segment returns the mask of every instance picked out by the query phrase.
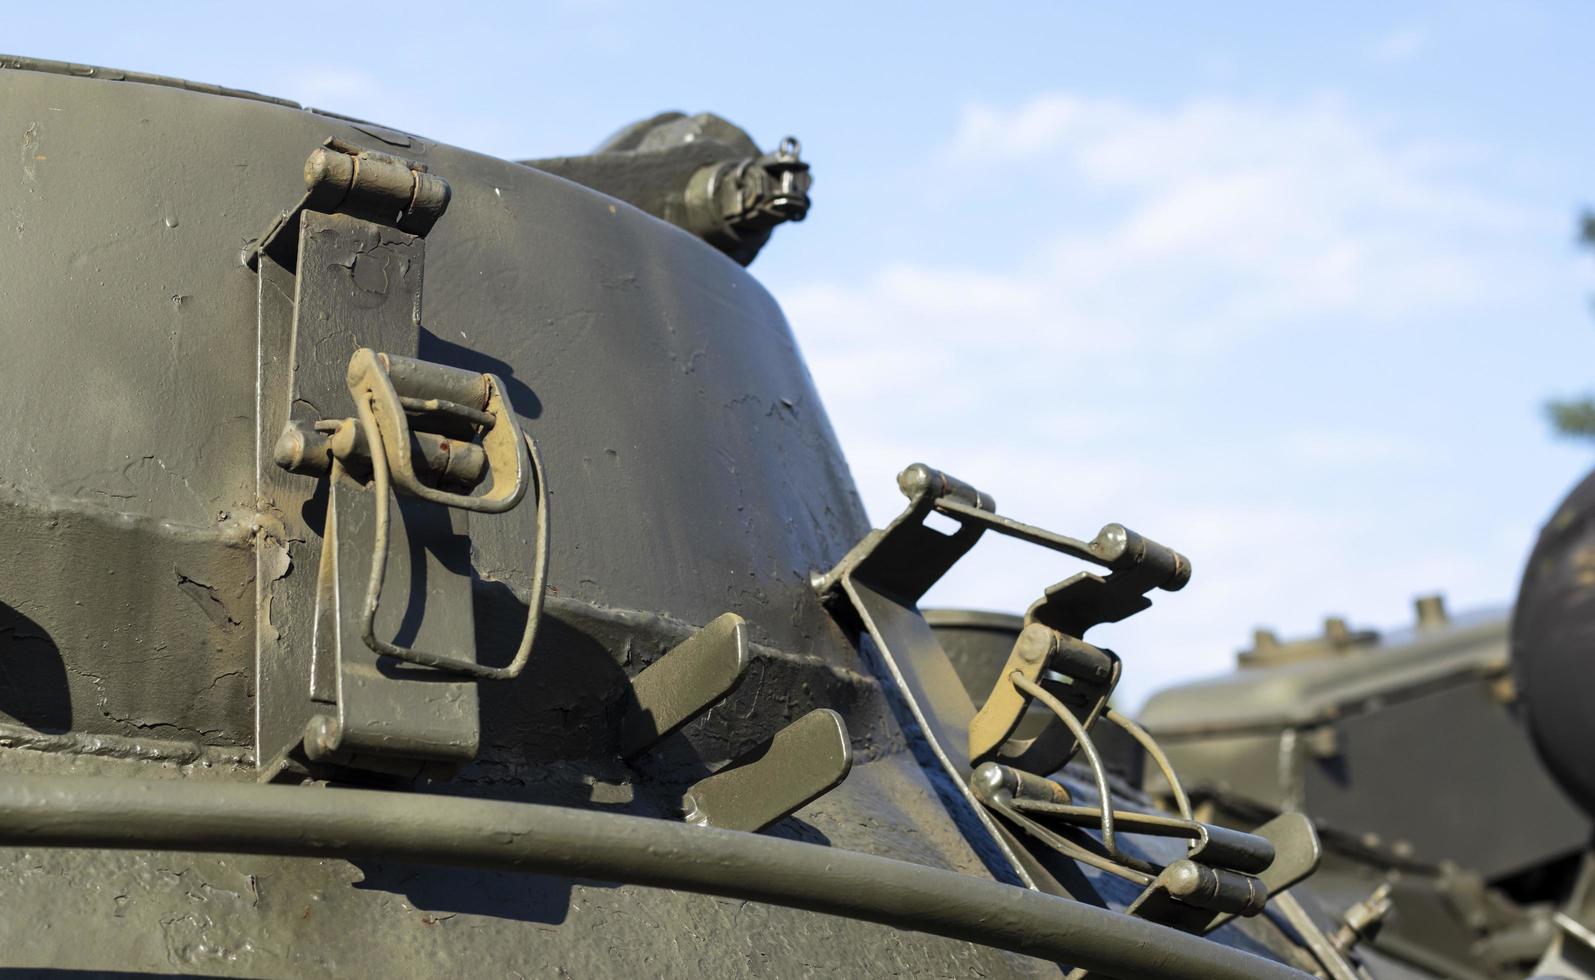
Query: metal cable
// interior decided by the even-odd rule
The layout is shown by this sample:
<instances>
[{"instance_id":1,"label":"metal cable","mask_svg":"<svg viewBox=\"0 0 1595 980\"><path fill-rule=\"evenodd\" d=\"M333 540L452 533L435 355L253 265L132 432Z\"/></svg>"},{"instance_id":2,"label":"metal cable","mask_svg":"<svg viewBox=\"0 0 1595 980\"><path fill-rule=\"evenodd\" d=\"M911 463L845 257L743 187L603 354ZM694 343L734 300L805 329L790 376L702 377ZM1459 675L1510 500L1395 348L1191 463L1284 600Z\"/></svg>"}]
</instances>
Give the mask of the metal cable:
<instances>
[{"instance_id":1,"label":"metal cable","mask_svg":"<svg viewBox=\"0 0 1595 980\"><path fill-rule=\"evenodd\" d=\"M987 800L986 804L1036 839L1067 857L1086 864L1098 870L1127 880L1143 888L1151 884L1158 869L1142 869L1129 866L1097 853L1053 831L1031 818L1012 801Z\"/></svg>"},{"instance_id":2,"label":"metal cable","mask_svg":"<svg viewBox=\"0 0 1595 980\"><path fill-rule=\"evenodd\" d=\"M1137 723L1110 707L1105 712L1106 719L1117 725L1133 738L1153 760L1169 786L1178 811L1185 820L1194 821L1193 813L1188 797L1181 784L1170 761L1150 734Z\"/></svg>"},{"instance_id":3,"label":"metal cable","mask_svg":"<svg viewBox=\"0 0 1595 980\"><path fill-rule=\"evenodd\" d=\"M1071 732L1092 770L1099 797L1103 845L1116 860L1124 861L1126 856L1118 849L1115 836L1112 801L1105 768L1098 752L1081 723L1063 702L1016 670L1010 673L1010 681L1022 691L1039 701L1056 715Z\"/></svg>"},{"instance_id":4,"label":"metal cable","mask_svg":"<svg viewBox=\"0 0 1595 980\"><path fill-rule=\"evenodd\" d=\"M0 845L222 852L393 860L522 871L693 891L842 916L953 938L1095 970L1126 980L1310 980L1310 976L1286 965L1121 913L975 877L835 848L593 810L380 791L79 776L18 776L0 777Z\"/></svg>"},{"instance_id":5,"label":"metal cable","mask_svg":"<svg viewBox=\"0 0 1595 980\"><path fill-rule=\"evenodd\" d=\"M375 617L385 576L390 535L391 479L383 437L372 407L373 396L355 399L358 418L370 451L374 499L374 547L362 617L364 642L373 651L402 661L487 680L504 680L518 678L528 662L542 616L549 551L547 492L540 452L531 436L523 433L532 475L537 487L533 570L528 601L528 615L517 650L509 664L501 667L486 666L463 658L419 651L380 639L375 632Z\"/></svg>"}]
</instances>

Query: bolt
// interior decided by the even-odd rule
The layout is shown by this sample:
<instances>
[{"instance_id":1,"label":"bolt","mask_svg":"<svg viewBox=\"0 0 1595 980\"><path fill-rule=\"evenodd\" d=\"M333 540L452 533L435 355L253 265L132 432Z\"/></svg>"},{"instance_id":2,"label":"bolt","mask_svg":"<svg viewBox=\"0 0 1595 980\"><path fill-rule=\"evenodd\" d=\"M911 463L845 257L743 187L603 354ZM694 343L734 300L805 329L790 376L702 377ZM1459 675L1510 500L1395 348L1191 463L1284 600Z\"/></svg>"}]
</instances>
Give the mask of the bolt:
<instances>
[{"instance_id":1,"label":"bolt","mask_svg":"<svg viewBox=\"0 0 1595 980\"><path fill-rule=\"evenodd\" d=\"M1392 884L1387 881L1379 886L1369 897L1349 908L1343 917L1342 924L1330 941L1341 954L1349 953L1359 942L1371 940L1376 935L1391 911L1393 904L1390 896Z\"/></svg>"},{"instance_id":2,"label":"bolt","mask_svg":"<svg viewBox=\"0 0 1595 980\"><path fill-rule=\"evenodd\" d=\"M328 715L318 714L307 723L304 738L304 744L306 755L313 760L323 759L335 752L341 739L341 727L336 719Z\"/></svg>"}]
</instances>

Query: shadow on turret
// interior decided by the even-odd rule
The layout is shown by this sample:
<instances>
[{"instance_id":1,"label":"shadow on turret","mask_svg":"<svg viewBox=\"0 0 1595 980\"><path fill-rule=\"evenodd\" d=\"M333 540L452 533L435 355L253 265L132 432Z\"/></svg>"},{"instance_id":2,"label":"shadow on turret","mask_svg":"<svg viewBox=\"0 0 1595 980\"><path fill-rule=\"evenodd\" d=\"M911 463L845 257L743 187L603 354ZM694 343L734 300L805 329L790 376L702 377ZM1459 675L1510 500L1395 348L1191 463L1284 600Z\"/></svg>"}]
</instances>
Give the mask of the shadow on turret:
<instances>
[{"instance_id":1,"label":"shadow on turret","mask_svg":"<svg viewBox=\"0 0 1595 980\"><path fill-rule=\"evenodd\" d=\"M0 722L9 720L40 732L55 734L68 731L72 726L72 704L66 669L59 646L43 627L9 605L0 602Z\"/></svg>"}]
</instances>

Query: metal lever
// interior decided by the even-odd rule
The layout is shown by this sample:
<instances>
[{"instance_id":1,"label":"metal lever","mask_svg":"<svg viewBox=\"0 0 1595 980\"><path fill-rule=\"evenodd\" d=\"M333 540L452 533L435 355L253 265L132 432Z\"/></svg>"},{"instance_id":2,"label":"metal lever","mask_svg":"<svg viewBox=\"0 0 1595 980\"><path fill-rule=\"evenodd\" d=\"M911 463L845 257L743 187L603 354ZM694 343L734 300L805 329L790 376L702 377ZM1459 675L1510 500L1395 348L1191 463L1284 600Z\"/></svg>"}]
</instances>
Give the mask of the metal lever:
<instances>
[{"instance_id":1,"label":"metal lever","mask_svg":"<svg viewBox=\"0 0 1595 980\"><path fill-rule=\"evenodd\" d=\"M714 620L635 676L631 685L634 701L621 723L620 754L625 759L639 754L711 706L735 686L747 668L749 657L747 624L741 616L728 612Z\"/></svg>"},{"instance_id":2,"label":"metal lever","mask_svg":"<svg viewBox=\"0 0 1595 980\"><path fill-rule=\"evenodd\" d=\"M753 833L790 814L839 785L851 770L852 754L845 722L835 710L823 708L810 712L689 789L683 800L687 823Z\"/></svg>"}]
</instances>

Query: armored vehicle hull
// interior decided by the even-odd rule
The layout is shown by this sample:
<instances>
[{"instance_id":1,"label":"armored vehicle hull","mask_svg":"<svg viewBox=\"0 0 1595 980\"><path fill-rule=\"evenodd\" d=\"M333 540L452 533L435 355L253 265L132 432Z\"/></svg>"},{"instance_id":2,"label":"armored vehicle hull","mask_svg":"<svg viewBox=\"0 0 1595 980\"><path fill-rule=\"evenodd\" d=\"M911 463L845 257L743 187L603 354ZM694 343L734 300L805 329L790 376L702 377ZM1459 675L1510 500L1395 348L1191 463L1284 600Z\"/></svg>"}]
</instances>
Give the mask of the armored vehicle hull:
<instances>
[{"instance_id":1,"label":"armored vehicle hull","mask_svg":"<svg viewBox=\"0 0 1595 980\"><path fill-rule=\"evenodd\" d=\"M904 470L905 514L873 532L780 308L744 268L776 222L802 217L809 182L794 143L762 156L714 117L663 116L617 136L599 155L522 165L249 93L100 69L0 57L0 123L22 155L5 173L0 287L6 343L0 527L13 555L0 574L0 967L145 975L979 976L1264 977L1419 975L1325 938L1337 928L1303 883L1320 858L1310 821L1288 815L1242 833L1154 810L1124 771L1104 767L1086 731L1112 722L1146 745L1107 705L1120 661L1081 638L1190 578L1184 556L1115 524L1082 541L1005 519L983 493L922 465ZM960 682L916 601L988 529L1062 551L1108 569L1047 588L988 697ZM933 510L960 523L950 538L920 523Z\"/></svg>"},{"instance_id":2,"label":"armored vehicle hull","mask_svg":"<svg viewBox=\"0 0 1595 980\"><path fill-rule=\"evenodd\" d=\"M239 252L302 192L305 155L331 137L421 160L453 188L448 220L431 236L418 356L503 376L546 459L551 540L547 617L530 671L483 694L480 753L454 785L463 793L654 813L665 804L615 758L613 726L628 675L728 609L748 619L754 661L742 693L650 764L662 774L722 762L817 706L845 713L857 762L848 785L787 833L972 874L984 874L883 711L880 690L806 582L868 529L826 418L776 304L747 272L677 229L560 178L406 135L248 97L53 72L0 70L0 123L26 150L9 175L3 252L9 424L0 435L9 459L0 518L16 555L0 574L8 631L0 693L6 771L220 782L256 780L256 712L271 678L257 673L257 553L269 547L281 575L315 577L316 555L279 530L285 501L262 497L257 481L258 378L276 351L261 351L259 281ZM797 966L810 972L1031 975L1037 962L968 944L700 895L504 873L430 870L395 862L8 848L0 886L7 907L0 958L8 966L254 975L737 975ZM484 523L471 537L483 638L518 628L530 566L523 530ZM357 288L382 290L387 265ZM341 372L348 349L325 352Z\"/></svg>"}]
</instances>

